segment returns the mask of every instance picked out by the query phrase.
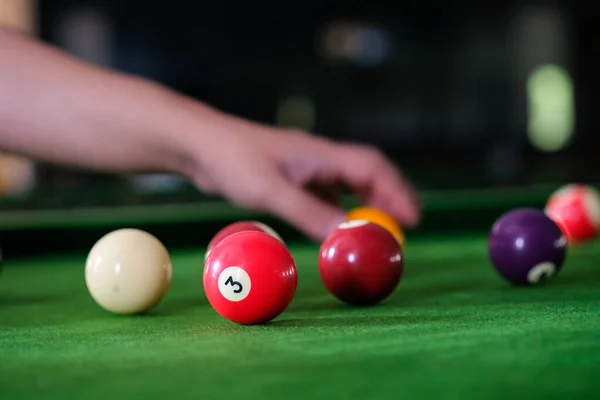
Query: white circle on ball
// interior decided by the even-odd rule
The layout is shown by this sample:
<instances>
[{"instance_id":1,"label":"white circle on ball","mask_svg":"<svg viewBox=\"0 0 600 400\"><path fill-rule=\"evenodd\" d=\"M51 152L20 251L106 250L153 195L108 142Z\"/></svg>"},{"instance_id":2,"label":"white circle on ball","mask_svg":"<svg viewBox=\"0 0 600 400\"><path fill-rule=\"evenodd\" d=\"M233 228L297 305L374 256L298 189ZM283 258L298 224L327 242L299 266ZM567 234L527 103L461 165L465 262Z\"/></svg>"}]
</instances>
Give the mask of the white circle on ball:
<instances>
[{"instance_id":1,"label":"white circle on ball","mask_svg":"<svg viewBox=\"0 0 600 400\"><path fill-rule=\"evenodd\" d=\"M218 287L220 292L223 296L226 299L233 302L238 302L244 300L249 294L251 290L251 281L250 277L246 271L239 267L228 267L222 271L218 278Z\"/></svg>"},{"instance_id":2,"label":"white circle on ball","mask_svg":"<svg viewBox=\"0 0 600 400\"><path fill-rule=\"evenodd\" d=\"M340 224L338 226L339 229L351 229L355 228L369 224L369 221L365 220L350 220L352 221L347 221Z\"/></svg>"},{"instance_id":3,"label":"white circle on ball","mask_svg":"<svg viewBox=\"0 0 600 400\"><path fill-rule=\"evenodd\" d=\"M556 267L553 263L548 262L542 263L535 266L528 272L527 279L529 283L534 284L539 283L542 278L546 278L543 280L546 281L553 277L556 271Z\"/></svg>"}]
</instances>

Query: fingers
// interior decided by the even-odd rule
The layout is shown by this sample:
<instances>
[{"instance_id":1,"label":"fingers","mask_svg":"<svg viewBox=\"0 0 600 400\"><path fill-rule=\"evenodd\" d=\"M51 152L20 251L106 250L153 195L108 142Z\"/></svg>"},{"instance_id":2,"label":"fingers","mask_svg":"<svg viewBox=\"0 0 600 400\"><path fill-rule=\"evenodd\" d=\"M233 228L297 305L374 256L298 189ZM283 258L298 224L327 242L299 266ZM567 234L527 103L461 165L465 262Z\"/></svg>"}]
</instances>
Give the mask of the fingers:
<instances>
[{"instance_id":1,"label":"fingers","mask_svg":"<svg viewBox=\"0 0 600 400\"><path fill-rule=\"evenodd\" d=\"M338 183L349 187L362 198L365 203L388 213L405 226L415 226L420 220L420 208L415 189L382 153L372 148L364 146L343 144L305 134L289 133L284 137L282 133L272 135L266 142L257 144L257 150L264 152L260 157L247 157L243 163L236 159L229 165L244 165L243 169L238 170L227 179L220 181L230 183L220 189L231 200L238 204L249 208L262 210L274 214L302 231L308 236L316 240L322 240L334 227L345 219L344 211L336 200ZM311 183L317 186L317 196L304 188ZM239 152L242 157L249 152L244 150Z\"/></svg>"},{"instance_id":2,"label":"fingers","mask_svg":"<svg viewBox=\"0 0 600 400\"><path fill-rule=\"evenodd\" d=\"M345 215L342 209L315 196L301 187L295 186L283 180L271 190L274 192L268 197L263 206L267 211L272 212L304 232L308 236L315 240L322 240L336 226L344 220Z\"/></svg>"},{"instance_id":3,"label":"fingers","mask_svg":"<svg viewBox=\"0 0 600 400\"><path fill-rule=\"evenodd\" d=\"M397 219L402 224L410 227L418 225L420 218L420 205L416 191L410 183L401 173L380 151L373 147L355 144L342 144L319 136L297 133L287 140L289 154L298 154L298 150L303 153L303 159L307 155L311 155L310 162L312 175L314 179L315 170L324 172L325 175L334 176L335 180L349 187L367 204L385 211Z\"/></svg>"},{"instance_id":4,"label":"fingers","mask_svg":"<svg viewBox=\"0 0 600 400\"><path fill-rule=\"evenodd\" d=\"M318 179L323 176L329 177L333 181L349 187L366 204L380 209L388 213L405 226L414 227L419 223L421 210L416 191L408 180L404 178L398 169L379 151L372 147L353 144L342 144L317 136L297 133L286 137L285 151L279 152L289 159L301 159L302 181ZM294 170L299 169L298 164L293 164Z\"/></svg>"},{"instance_id":5,"label":"fingers","mask_svg":"<svg viewBox=\"0 0 600 400\"><path fill-rule=\"evenodd\" d=\"M393 164L380 152L370 147L354 145L341 145L338 149L332 151L332 157L336 161L335 166L338 170L342 180L352 189L359 194L368 205L381 209L396 218L402 224L413 227L417 225L420 219L420 206L415 189L401 174Z\"/></svg>"},{"instance_id":6,"label":"fingers","mask_svg":"<svg viewBox=\"0 0 600 400\"><path fill-rule=\"evenodd\" d=\"M342 209L342 204L341 189L337 181L329 180L322 180L316 179L315 182L312 182L305 186L306 191L307 190L319 199L340 209Z\"/></svg>"}]
</instances>

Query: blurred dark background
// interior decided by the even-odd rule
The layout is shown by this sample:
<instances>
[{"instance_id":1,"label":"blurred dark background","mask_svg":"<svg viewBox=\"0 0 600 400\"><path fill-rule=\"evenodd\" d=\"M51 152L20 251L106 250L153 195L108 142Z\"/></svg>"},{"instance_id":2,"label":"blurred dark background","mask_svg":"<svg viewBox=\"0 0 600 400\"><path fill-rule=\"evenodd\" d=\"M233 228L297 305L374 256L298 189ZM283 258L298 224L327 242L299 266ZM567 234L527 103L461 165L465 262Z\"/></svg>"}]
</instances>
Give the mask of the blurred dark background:
<instances>
[{"instance_id":1,"label":"blurred dark background","mask_svg":"<svg viewBox=\"0 0 600 400\"><path fill-rule=\"evenodd\" d=\"M258 121L310 130L333 138L371 143L381 148L404 169L422 190L506 186L598 180L596 153L600 143L595 97L600 67L600 7L593 2L525 1L402 1L204 2L178 1L56 0L36 3L35 28L40 38L94 63L149 77L221 109ZM117 181L152 190L179 187L186 184L170 177L158 176L126 178L70 171L52 166L37 165L35 188L74 187Z\"/></svg>"}]
</instances>

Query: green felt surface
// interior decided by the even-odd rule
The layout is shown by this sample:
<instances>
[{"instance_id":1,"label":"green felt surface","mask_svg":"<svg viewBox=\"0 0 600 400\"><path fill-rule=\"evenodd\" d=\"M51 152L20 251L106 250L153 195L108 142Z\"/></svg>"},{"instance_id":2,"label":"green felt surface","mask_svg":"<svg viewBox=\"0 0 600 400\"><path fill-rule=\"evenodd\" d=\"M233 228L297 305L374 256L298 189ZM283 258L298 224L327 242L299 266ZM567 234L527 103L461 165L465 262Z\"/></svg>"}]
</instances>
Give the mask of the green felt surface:
<instances>
[{"instance_id":1,"label":"green felt surface","mask_svg":"<svg viewBox=\"0 0 600 400\"><path fill-rule=\"evenodd\" d=\"M316 270L317 246L290 245L299 265L299 287L291 308L270 325L250 327L237 326L221 318L207 304L201 288L202 252L173 251L174 279L169 295L151 315L131 317L111 315L98 308L88 295L82 278L85 254L7 261L0 277L0 399L134 399L418 399L595 398L600 390L600 273L598 244L571 249L564 271L549 287L512 289L500 279L487 263L485 237L418 238L408 243L406 272L397 292L384 303L374 308L354 309L342 305L323 289Z\"/></svg>"}]
</instances>

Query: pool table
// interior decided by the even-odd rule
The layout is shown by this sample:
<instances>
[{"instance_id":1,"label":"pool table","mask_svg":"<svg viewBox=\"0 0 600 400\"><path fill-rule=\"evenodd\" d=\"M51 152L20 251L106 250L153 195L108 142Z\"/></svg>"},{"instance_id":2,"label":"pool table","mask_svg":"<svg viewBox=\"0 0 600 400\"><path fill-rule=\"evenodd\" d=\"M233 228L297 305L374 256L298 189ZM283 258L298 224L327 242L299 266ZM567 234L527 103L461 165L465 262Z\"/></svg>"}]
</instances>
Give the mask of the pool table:
<instances>
[{"instance_id":1,"label":"pool table","mask_svg":"<svg viewBox=\"0 0 600 400\"><path fill-rule=\"evenodd\" d=\"M514 288L503 281L490 265L487 255L487 227L500 212L517 204L538 205L546 191L539 197L518 197L518 191L503 198L487 193L478 199L474 194L426 196L423 228L407 233L405 273L397 290L386 301L374 307L354 308L341 304L326 291L317 274L317 245L289 232L286 240L298 264L299 282L295 298L284 314L263 326L238 326L222 318L209 306L202 290L202 268L206 240L178 245L173 238L206 226L200 217L195 228L159 233L169 223L164 221L146 227L168 243L175 269L169 294L153 312L139 316L114 316L99 308L89 296L82 277L87 245L92 246L94 236L113 228L110 224L96 226L94 235L81 235L86 223L74 224L57 234L58 227L39 214L30 215L28 229L23 222L21 238L35 226L34 240L81 241L84 245L50 252L22 252L6 259L0 277L0 399L136 398L153 399L417 399L596 398L600 390L599 370L600 362L600 243L570 247L566 264L559 276L546 287ZM448 226L448 213L459 219L477 215L477 220ZM229 210L233 219L249 217ZM38 231L47 223L46 240ZM135 225L121 214L122 225ZM89 221L108 220L89 216Z\"/></svg>"}]
</instances>

